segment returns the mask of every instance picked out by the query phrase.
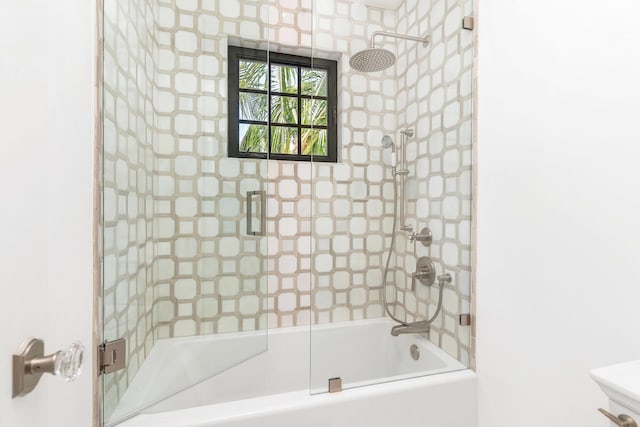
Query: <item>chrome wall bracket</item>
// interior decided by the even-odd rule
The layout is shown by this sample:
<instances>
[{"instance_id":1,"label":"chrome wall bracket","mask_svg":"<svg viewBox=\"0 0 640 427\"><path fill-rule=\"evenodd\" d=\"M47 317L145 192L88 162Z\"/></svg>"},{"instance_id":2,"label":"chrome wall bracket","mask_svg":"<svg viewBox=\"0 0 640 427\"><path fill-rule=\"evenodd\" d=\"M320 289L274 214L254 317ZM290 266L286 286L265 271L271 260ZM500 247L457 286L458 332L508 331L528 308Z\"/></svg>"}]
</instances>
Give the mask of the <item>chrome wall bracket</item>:
<instances>
[{"instance_id":1,"label":"chrome wall bracket","mask_svg":"<svg viewBox=\"0 0 640 427\"><path fill-rule=\"evenodd\" d=\"M109 374L125 368L126 366L126 340L122 338L120 339L106 342L99 346L98 351L100 374Z\"/></svg>"},{"instance_id":2,"label":"chrome wall bracket","mask_svg":"<svg viewBox=\"0 0 640 427\"><path fill-rule=\"evenodd\" d=\"M81 343L77 342L72 343L68 350L64 352L60 351L53 353L49 355L45 355L44 348L44 343L43 339L31 338L23 342L19 348L18 353L13 355L12 390L12 398L24 396L34 390L43 374L48 373L62 377L67 381L72 381L80 375L84 349Z\"/></svg>"},{"instance_id":3,"label":"chrome wall bracket","mask_svg":"<svg viewBox=\"0 0 640 427\"><path fill-rule=\"evenodd\" d=\"M463 19L463 26L462 24L463 29L468 30L474 30L475 24L475 20L473 16L465 16Z\"/></svg>"},{"instance_id":4,"label":"chrome wall bracket","mask_svg":"<svg viewBox=\"0 0 640 427\"><path fill-rule=\"evenodd\" d=\"M471 324L471 314L467 313L463 314L459 314L458 324L461 326L470 326Z\"/></svg>"},{"instance_id":5,"label":"chrome wall bracket","mask_svg":"<svg viewBox=\"0 0 640 427\"><path fill-rule=\"evenodd\" d=\"M340 377L336 377L334 378L330 378L328 381L328 389L329 393L341 392L342 390L342 381Z\"/></svg>"}]
</instances>

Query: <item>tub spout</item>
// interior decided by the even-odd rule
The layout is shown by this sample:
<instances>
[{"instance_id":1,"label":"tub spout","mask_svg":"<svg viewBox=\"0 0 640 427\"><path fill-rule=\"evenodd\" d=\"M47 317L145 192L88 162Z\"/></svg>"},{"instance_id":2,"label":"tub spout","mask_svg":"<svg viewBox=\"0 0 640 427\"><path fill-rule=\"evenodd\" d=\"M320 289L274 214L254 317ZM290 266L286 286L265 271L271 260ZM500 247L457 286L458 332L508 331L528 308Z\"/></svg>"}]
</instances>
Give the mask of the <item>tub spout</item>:
<instances>
[{"instance_id":1,"label":"tub spout","mask_svg":"<svg viewBox=\"0 0 640 427\"><path fill-rule=\"evenodd\" d=\"M426 321L420 321L412 323L405 325L397 325L391 328L391 335L396 336L401 334L418 333L428 333L430 328L429 327L429 323Z\"/></svg>"}]
</instances>

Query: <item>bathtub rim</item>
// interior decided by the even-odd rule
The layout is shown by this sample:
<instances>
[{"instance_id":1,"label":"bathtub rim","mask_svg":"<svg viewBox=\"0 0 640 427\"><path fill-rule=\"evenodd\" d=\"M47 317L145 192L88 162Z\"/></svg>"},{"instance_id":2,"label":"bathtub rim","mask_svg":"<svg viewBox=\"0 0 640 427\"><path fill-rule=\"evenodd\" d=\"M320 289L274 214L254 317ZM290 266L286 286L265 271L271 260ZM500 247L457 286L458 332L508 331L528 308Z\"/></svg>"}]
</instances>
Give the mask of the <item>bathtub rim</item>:
<instances>
[{"instance_id":1,"label":"bathtub rim","mask_svg":"<svg viewBox=\"0 0 640 427\"><path fill-rule=\"evenodd\" d=\"M322 406L328 406L340 399L345 402L363 400L371 397L389 395L405 391L415 391L425 388L437 387L441 385L453 383L470 383L477 388L477 374L469 368L462 370L411 378L399 381L375 384L370 386L348 389L338 393L309 394L309 390L302 390L222 403L150 414L139 414L123 422L120 426L125 427L149 427L156 426L161 427L179 425L186 427L205 427L214 422L231 422L236 420L240 421L248 417L260 415L265 416L274 415L298 409L303 409ZM189 420L189 424L185 424L185 420Z\"/></svg>"},{"instance_id":2,"label":"bathtub rim","mask_svg":"<svg viewBox=\"0 0 640 427\"><path fill-rule=\"evenodd\" d=\"M389 329L397 323L387 317L352 320L319 324L313 324L249 331L159 339L143 363L152 363L156 354L162 352L164 348L179 346L183 343L195 344L238 339L266 339L266 346L257 350L247 357L243 358L211 375L178 390L174 390L168 393L161 398L145 404L132 411L122 413L118 410L120 402L109 419L104 421L106 427L116 426L142 415L153 415L144 411L196 385L209 380L230 369L237 369L244 363L268 351L270 346L269 336L277 336L293 334L302 334L309 342L310 350L308 362L310 376L313 369L314 352L312 350L313 334L319 332L365 327L385 327ZM375 378L356 382L343 384L343 391L358 390L416 379L425 378L463 371L470 368L429 340L428 334L412 334L415 338L420 340L424 345L440 359L445 361L446 366L442 368L429 370L421 370L409 373ZM242 402L274 396L289 394L292 396L305 395L319 396L328 394L326 388L314 387L309 383L306 388L275 394L270 394L208 405L191 407L183 410ZM134 389L136 379L141 379L142 365L136 375L130 383L127 390ZM408 336L405 335L394 338L403 339Z\"/></svg>"}]
</instances>

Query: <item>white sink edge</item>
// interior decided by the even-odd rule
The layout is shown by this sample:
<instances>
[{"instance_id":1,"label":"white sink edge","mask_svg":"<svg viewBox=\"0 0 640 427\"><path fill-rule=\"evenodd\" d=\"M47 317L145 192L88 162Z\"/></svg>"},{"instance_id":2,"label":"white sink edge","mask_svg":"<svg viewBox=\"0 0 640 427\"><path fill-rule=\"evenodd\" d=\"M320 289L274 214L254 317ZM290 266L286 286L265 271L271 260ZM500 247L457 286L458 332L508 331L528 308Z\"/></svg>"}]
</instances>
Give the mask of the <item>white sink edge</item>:
<instances>
[{"instance_id":1,"label":"white sink edge","mask_svg":"<svg viewBox=\"0 0 640 427\"><path fill-rule=\"evenodd\" d=\"M627 362L595 369L590 372L591 376L610 399L631 410L640 413L640 360ZM634 382L633 377L637 378Z\"/></svg>"}]
</instances>

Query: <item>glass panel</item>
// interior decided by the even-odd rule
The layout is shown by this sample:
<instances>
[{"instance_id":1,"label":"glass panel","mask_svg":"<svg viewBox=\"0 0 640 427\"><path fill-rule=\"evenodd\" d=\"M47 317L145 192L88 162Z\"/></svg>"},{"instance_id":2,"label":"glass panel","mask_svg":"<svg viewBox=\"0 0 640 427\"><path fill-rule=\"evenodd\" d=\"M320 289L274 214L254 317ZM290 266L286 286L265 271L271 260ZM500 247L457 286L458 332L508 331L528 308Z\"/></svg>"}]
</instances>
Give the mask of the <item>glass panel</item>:
<instances>
[{"instance_id":1,"label":"glass panel","mask_svg":"<svg viewBox=\"0 0 640 427\"><path fill-rule=\"evenodd\" d=\"M302 109L301 107L302 124L306 125L327 126L327 100L307 99L302 99Z\"/></svg>"},{"instance_id":2,"label":"glass panel","mask_svg":"<svg viewBox=\"0 0 640 427\"><path fill-rule=\"evenodd\" d=\"M293 97L275 96L271 96L271 120L273 123L290 124L298 124L298 98Z\"/></svg>"},{"instance_id":3,"label":"glass panel","mask_svg":"<svg viewBox=\"0 0 640 427\"><path fill-rule=\"evenodd\" d=\"M265 191L268 187L268 161L228 158L224 148L229 132L239 132L242 149L251 152L267 152L268 95L242 93L240 115L242 119L259 120L265 124L246 124L232 131L226 128L227 51L222 41L238 36L245 23L269 31L268 25L250 14L230 21L195 2L187 17L194 22L186 26L174 2L162 2L156 7L143 7L137 0L105 0L103 11L104 49L102 127L103 131L103 210L102 219L103 251L102 325L105 340L127 339L127 369L103 376L103 425L112 426L162 400L172 409L194 405L173 395L203 381L203 386L212 391L211 404L233 399L216 375L267 350L267 319L269 307L267 295L268 258ZM240 86L250 89L268 90L268 68L263 61L242 61ZM268 0L259 0L254 7L269 6ZM246 383L246 393L255 393L252 384Z\"/></svg>"},{"instance_id":4,"label":"glass panel","mask_svg":"<svg viewBox=\"0 0 640 427\"><path fill-rule=\"evenodd\" d=\"M327 73L325 70L313 69L308 69L302 68L302 87L301 92L303 95L318 96L327 96Z\"/></svg>"},{"instance_id":5,"label":"glass panel","mask_svg":"<svg viewBox=\"0 0 640 427\"><path fill-rule=\"evenodd\" d=\"M277 126L272 126L271 130L272 140L271 153L292 154L298 154L298 129L296 128Z\"/></svg>"},{"instance_id":6,"label":"glass panel","mask_svg":"<svg viewBox=\"0 0 640 427\"><path fill-rule=\"evenodd\" d=\"M239 87L245 89L254 89L267 91L268 68L266 63L245 60L241 60L239 64Z\"/></svg>"},{"instance_id":7,"label":"glass panel","mask_svg":"<svg viewBox=\"0 0 640 427\"><path fill-rule=\"evenodd\" d=\"M271 65L271 89L273 92L297 94L298 90L298 68L289 66L279 65Z\"/></svg>"},{"instance_id":8,"label":"glass panel","mask_svg":"<svg viewBox=\"0 0 640 427\"><path fill-rule=\"evenodd\" d=\"M268 125L263 125L247 124L241 123L239 126L239 131L240 151L243 152L266 153L268 145Z\"/></svg>"},{"instance_id":9,"label":"glass panel","mask_svg":"<svg viewBox=\"0 0 640 427\"><path fill-rule=\"evenodd\" d=\"M307 155L315 155L326 156L328 155L327 144L327 131L323 129L303 129L301 141L302 149L302 154Z\"/></svg>"},{"instance_id":10,"label":"glass panel","mask_svg":"<svg viewBox=\"0 0 640 427\"><path fill-rule=\"evenodd\" d=\"M268 103L267 105L268 96L266 95L250 93L245 93L241 92L239 95L239 116L240 120L249 120L266 122L268 119Z\"/></svg>"},{"instance_id":11,"label":"glass panel","mask_svg":"<svg viewBox=\"0 0 640 427\"><path fill-rule=\"evenodd\" d=\"M401 1L391 26L401 34L433 34L433 40L428 47L414 41L394 41L397 60L390 68L379 72L360 72L343 63L337 84L340 89L338 105L350 106L337 114L345 127L340 129L342 160L328 171L325 164L314 164L312 236L313 242L311 304L311 393L327 393L329 378L341 377L344 389L457 370L466 369L471 359L471 329L459 316L471 313L472 115L473 33L448 22L461 22L464 15L473 15L472 0L462 0L444 15L424 2ZM341 54L348 58L357 53L351 46L350 35L337 30L322 34L324 44L345 47ZM313 22L332 21L334 10L318 7L313 10ZM314 95L310 77L313 67L302 70L302 93ZM310 136L325 131L320 129L302 130L302 152L310 151ZM321 123L308 117L310 101L302 101L302 126ZM392 144L398 157L398 168L406 170L408 175L392 175ZM368 26L383 26L382 17L367 15Z\"/></svg>"}]
</instances>

